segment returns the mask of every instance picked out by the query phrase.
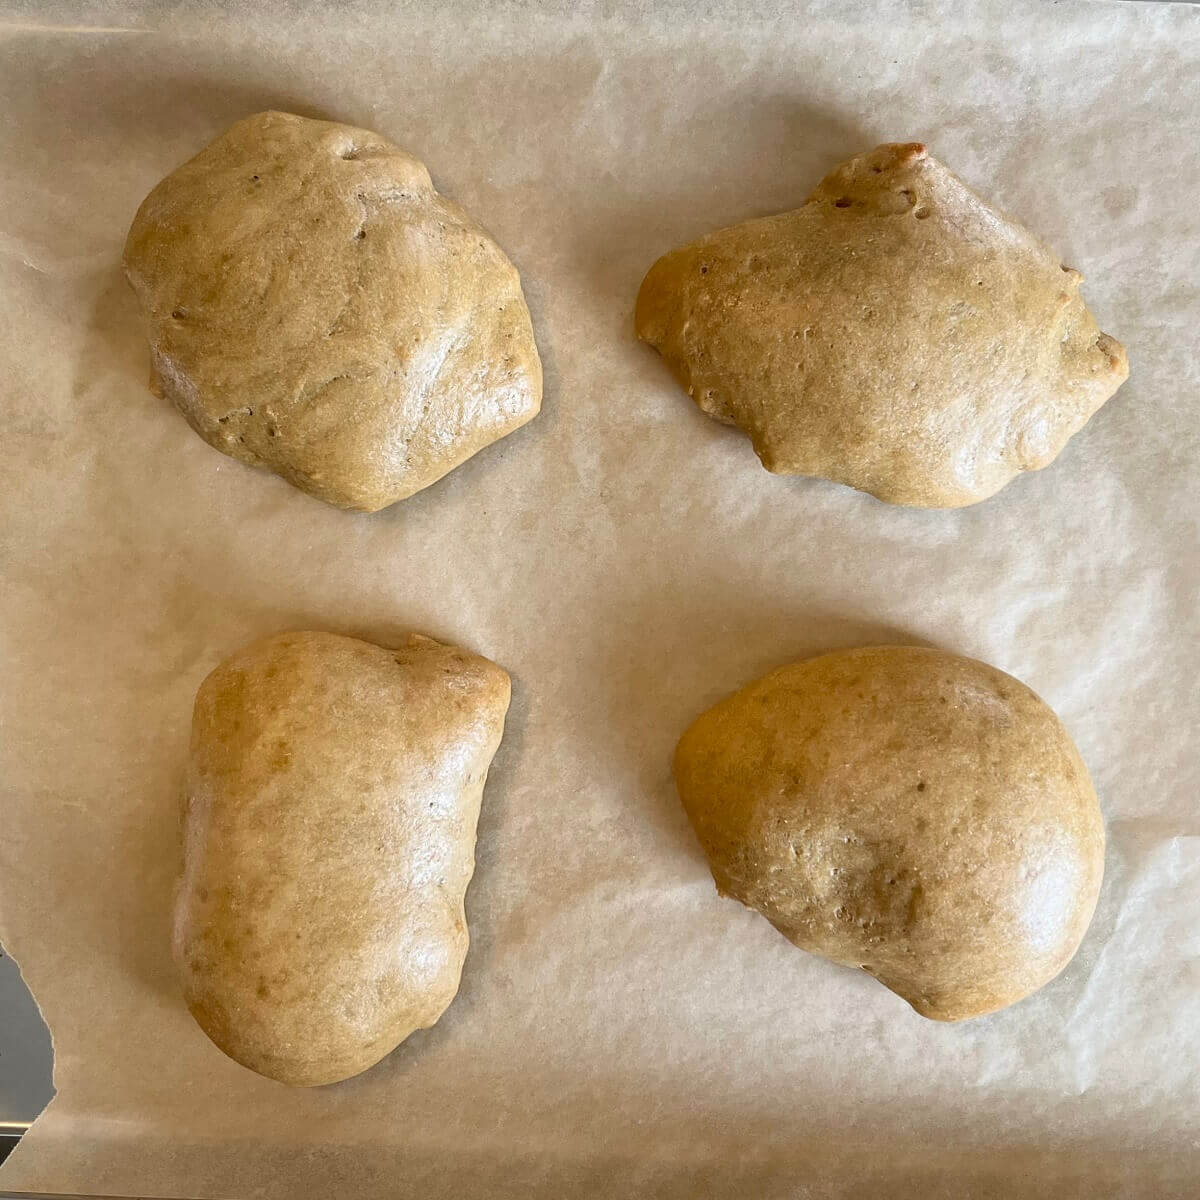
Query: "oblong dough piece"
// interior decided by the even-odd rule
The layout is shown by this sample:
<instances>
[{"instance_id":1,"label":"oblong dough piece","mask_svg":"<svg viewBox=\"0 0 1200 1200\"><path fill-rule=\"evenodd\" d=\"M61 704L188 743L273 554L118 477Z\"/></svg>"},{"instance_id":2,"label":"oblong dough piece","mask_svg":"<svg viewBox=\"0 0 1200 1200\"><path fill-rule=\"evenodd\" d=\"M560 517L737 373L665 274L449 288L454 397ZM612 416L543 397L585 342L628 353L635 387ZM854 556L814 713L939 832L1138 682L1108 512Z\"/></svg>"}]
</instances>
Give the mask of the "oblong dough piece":
<instances>
[{"instance_id":1,"label":"oblong dough piece","mask_svg":"<svg viewBox=\"0 0 1200 1200\"><path fill-rule=\"evenodd\" d=\"M188 774L184 870L175 911L173 947L188 1007L207 1035L229 1056L260 1074L298 1086L342 1080L372 1066L415 1030L434 1024L456 995L468 943L463 898L474 868L475 830L487 771L502 735L511 688L506 672L483 657L415 635L395 650L328 633L298 632L263 639L230 656L207 677L196 694Z\"/></svg>"},{"instance_id":2,"label":"oblong dough piece","mask_svg":"<svg viewBox=\"0 0 1200 1200\"><path fill-rule=\"evenodd\" d=\"M272 470L303 490L339 507L374 511L411 495L538 414L543 374L517 271L484 230L456 205L437 193L423 164L377 134L349 126L268 111L241 121L156 186L140 207L125 244L124 267L142 307L150 338L152 390L169 398L204 439L230 457Z\"/></svg>"},{"instance_id":3,"label":"oblong dough piece","mask_svg":"<svg viewBox=\"0 0 1200 1200\"><path fill-rule=\"evenodd\" d=\"M637 335L657 349L703 412L747 431L764 466L772 472L829 478L897 504L932 508L970 505L991 496L1018 473L1047 466L1129 374L1125 350L1097 328L1079 293L1082 277L1029 232L979 197L917 143L883 145L834 169L801 209L718 231L657 260L642 284L636 308Z\"/></svg>"},{"instance_id":4,"label":"oblong dough piece","mask_svg":"<svg viewBox=\"0 0 1200 1200\"><path fill-rule=\"evenodd\" d=\"M719 892L758 910L798 947L845 965L863 967L926 1017L949 1021L987 1013L1022 999L1057 975L1074 955L1092 917L1103 872L1104 832L1100 809L1085 766L1057 716L1021 682L981 662L932 649L888 646L836 652L780 668L716 705L690 726L677 747L675 773L680 796L707 856Z\"/></svg>"}]
</instances>

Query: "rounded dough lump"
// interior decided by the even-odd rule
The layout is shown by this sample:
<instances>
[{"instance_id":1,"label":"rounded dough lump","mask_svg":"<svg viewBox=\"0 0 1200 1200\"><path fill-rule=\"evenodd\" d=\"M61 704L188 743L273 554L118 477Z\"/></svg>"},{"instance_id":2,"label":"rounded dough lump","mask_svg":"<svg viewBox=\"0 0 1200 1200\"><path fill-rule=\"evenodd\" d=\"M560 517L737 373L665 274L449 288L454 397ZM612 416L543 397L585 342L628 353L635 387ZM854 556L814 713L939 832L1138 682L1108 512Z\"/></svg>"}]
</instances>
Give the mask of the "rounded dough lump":
<instances>
[{"instance_id":1,"label":"rounded dough lump","mask_svg":"<svg viewBox=\"0 0 1200 1200\"><path fill-rule=\"evenodd\" d=\"M1055 977L1073 956L1091 920L1103 873L1104 832L1100 809L1083 761L1056 715L1025 685L984 663L929 648L873 647L836 652L780 668L719 703L688 728L677 748L674 771L683 805L705 851L719 892L758 910L795 945L841 964L864 968L926 1017L953 1021L1012 1005Z\"/></svg>"},{"instance_id":2,"label":"rounded dough lump","mask_svg":"<svg viewBox=\"0 0 1200 1200\"><path fill-rule=\"evenodd\" d=\"M745 429L768 471L833 479L897 504L933 508L970 505L993 495L1019 472L1045 467L1129 374L1124 348L1099 330L1080 296L1081 276L1031 234L975 194L919 144L886 144L848 161L830 174L801 209L717 231L657 260L642 284L636 307L636 332L661 353L677 379L706 414Z\"/></svg>"},{"instance_id":3,"label":"rounded dough lump","mask_svg":"<svg viewBox=\"0 0 1200 1200\"><path fill-rule=\"evenodd\" d=\"M124 251L125 270L143 309L150 337L152 389L171 400L205 441L239 461L269 468L308 493L337 506L372 512L411 495L537 415L543 376L517 271L490 237L456 205L435 191L425 166L377 134L344 125L269 111L241 121L156 186L138 210Z\"/></svg>"},{"instance_id":4,"label":"rounded dough lump","mask_svg":"<svg viewBox=\"0 0 1200 1200\"><path fill-rule=\"evenodd\" d=\"M414 635L396 650L328 633L296 632L265 638L229 656L201 684L195 702L188 773L184 871L175 909L173 945L188 1007L204 1031L228 1056L263 1075L294 1085L328 1084L368 1069L413 1032L434 1024L456 995L468 943L463 898L474 869L476 825L489 765L500 742L510 695L509 676L485 658Z\"/></svg>"}]
</instances>

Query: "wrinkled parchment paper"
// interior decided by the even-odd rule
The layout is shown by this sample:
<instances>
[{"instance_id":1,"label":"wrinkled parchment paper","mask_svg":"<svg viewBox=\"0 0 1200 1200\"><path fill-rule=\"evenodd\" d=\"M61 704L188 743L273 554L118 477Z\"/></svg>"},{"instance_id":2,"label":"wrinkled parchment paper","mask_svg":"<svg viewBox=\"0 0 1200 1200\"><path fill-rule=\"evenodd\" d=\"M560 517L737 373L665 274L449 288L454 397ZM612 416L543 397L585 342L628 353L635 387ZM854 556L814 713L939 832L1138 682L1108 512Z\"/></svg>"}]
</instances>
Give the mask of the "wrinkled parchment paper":
<instances>
[{"instance_id":1,"label":"wrinkled parchment paper","mask_svg":"<svg viewBox=\"0 0 1200 1200\"><path fill-rule=\"evenodd\" d=\"M534 6L6 4L0 29L3 703L0 935L21 964L55 1037L57 1098L3 1171L0 1187L168 1197L734 1197L1195 1196L1200 1190L1200 783L1193 732L1200 700L1200 365L1200 10L1155 4L787 4L716 6ZM385 640L413 628L490 655L513 673L515 700L483 803L463 988L448 1014L361 1078L318 1091L290 1090L240 1068L209 1045L180 1002L167 949L191 697L225 654L256 636L302 626ZM413 499L372 517L343 514L212 451L146 389L147 347L117 261L130 218L150 186L240 116L270 107L376 128L427 161L437 184L486 225L522 271L547 374L543 415ZM777 664L838 646L923 641L982 658L1026 680L1061 713L1095 776L1110 834L1104 895L1081 954L1051 987L1008 1011L954 1027L925 1022L870 978L797 952L758 916L718 897L673 792L669 761L677 735L710 702ZM969 181L1038 230L1077 268L1101 325L1129 345L1133 378L1050 468L963 512L906 512L829 483L768 476L741 435L702 417L630 330L642 273L664 250L722 224L796 206L834 163L883 139L921 139Z\"/></svg>"}]
</instances>

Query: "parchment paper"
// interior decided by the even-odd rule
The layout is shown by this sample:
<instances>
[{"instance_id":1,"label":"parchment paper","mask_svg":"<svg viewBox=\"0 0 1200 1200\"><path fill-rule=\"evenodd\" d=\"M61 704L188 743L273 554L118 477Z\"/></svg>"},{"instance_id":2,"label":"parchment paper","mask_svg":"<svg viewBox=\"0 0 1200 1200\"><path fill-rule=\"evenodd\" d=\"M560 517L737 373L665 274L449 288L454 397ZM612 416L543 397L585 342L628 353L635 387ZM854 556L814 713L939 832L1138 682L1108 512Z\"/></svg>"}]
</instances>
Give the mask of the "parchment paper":
<instances>
[{"instance_id":1,"label":"parchment paper","mask_svg":"<svg viewBox=\"0 0 1200 1200\"><path fill-rule=\"evenodd\" d=\"M57 1099L2 1171L10 1189L201 1197L1196 1196L1200 1191L1200 780L1196 752L1200 538L1197 333L1200 316L1200 12L1188 7L1065 3L772 4L534 6L5 4L0 36L2 291L3 716L0 935L22 966L55 1037ZM212 1048L181 1004L167 952L183 765L193 692L219 659L254 636L302 626L385 640L413 628L490 655L513 673L516 699L483 804L463 989L444 1018L359 1079L317 1091L289 1090L240 1068ZM543 415L425 492L371 518L339 512L209 449L146 387L147 347L117 260L130 219L149 187L237 118L272 106L376 128L428 162L437 184L485 224L521 269L547 373ZM796 951L757 915L718 897L673 791L669 760L680 730L715 699L779 663L833 648L880 641L928 642L985 659L1027 681L1063 716L1093 773L1108 821L1107 875L1096 919L1077 959L1049 988L1008 1011L953 1027L926 1022L870 978ZM702 417L632 332L631 309L644 270L666 249L720 225L796 206L835 162L886 139L921 139L966 179L1036 229L1088 277L1084 292L1102 325L1129 345L1133 378L1051 467L962 512L904 511L829 483L768 476L741 435Z\"/></svg>"}]
</instances>

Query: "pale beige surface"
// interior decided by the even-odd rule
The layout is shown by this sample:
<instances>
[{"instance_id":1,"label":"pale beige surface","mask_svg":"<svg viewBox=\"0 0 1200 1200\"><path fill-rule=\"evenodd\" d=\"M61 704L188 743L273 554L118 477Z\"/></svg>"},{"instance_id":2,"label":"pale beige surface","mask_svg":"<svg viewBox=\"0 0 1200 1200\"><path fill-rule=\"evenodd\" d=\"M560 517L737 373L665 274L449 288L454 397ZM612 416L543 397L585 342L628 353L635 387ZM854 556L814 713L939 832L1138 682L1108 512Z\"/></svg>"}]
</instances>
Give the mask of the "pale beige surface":
<instances>
[{"instance_id":1,"label":"pale beige surface","mask_svg":"<svg viewBox=\"0 0 1200 1200\"><path fill-rule=\"evenodd\" d=\"M686 391L708 415L746 430L763 465L772 472L834 479L894 503L928 508L957 507L986 500L1020 472L1045 467L1128 376L1127 353L1118 341L1098 329L1080 294L1081 274L1046 245L967 186L920 143L888 143L857 155L830 172L800 209L718 230L657 260L640 286L635 317L639 336L659 350Z\"/></svg>"},{"instance_id":2,"label":"pale beige surface","mask_svg":"<svg viewBox=\"0 0 1200 1200\"><path fill-rule=\"evenodd\" d=\"M232 1058L270 1078L303 1087L336 1082L374 1065L416 1029L432 1027L456 994L469 939L462 902L474 868L476 825L489 764L500 742L511 690L508 677L496 663L415 634L388 648L333 634L311 631L271 635L233 653L200 685L193 714L184 824L184 869L174 911L173 948L187 1004L203 1029Z\"/></svg>"},{"instance_id":3,"label":"pale beige surface","mask_svg":"<svg viewBox=\"0 0 1200 1200\"><path fill-rule=\"evenodd\" d=\"M1094 911L1103 873L1104 834L1101 813L1084 763L1057 716L1021 682L979 661L927 647L881 646L838 651L780 667L704 712L683 734L675 753L675 776L681 799L708 858L718 891L758 910L796 946L876 977L928 1018L950 1021L983 1015L1023 999L1058 975L1076 951Z\"/></svg>"},{"instance_id":4,"label":"pale beige surface","mask_svg":"<svg viewBox=\"0 0 1200 1200\"><path fill-rule=\"evenodd\" d=\"M276 112L244 117L153 188L133 220L122 258L150 339L151 390L171 400L201 437L231 458L273 470L298 487L339 507L375 512L426 487L484 447L533 419L541 404L542 372L517 271L484 230L457 205L434 190L425 165L373 131Z\"/></svg>"},{"instance_id":5,"label":"pale beige surface","mask_svg":"<svg viewBox=\"0 0 1200 1200\"><path fill-rule=\"evenodd\" d=\"M984 5L743 7L706 18L630 5L534 19L523 9L314 8L8 5L0 47L2 378L0 933L40 998L57 1042L59 1098L0 1176L0 1186L298 1200L308 1197L769 1197L1190 1197L1199 1171L1194 1033L1200 1020L1200 785L1194 735L1197 591L1200 196L1200 12L1154 5L1017 3ZM414 628L503 664L514 697L481 812L462 988L446 1014L362 1077L302 1091L258 1078L215 1052L182 1003L169 954L170 900L179 854L178 806L192 701L203 676L239 645L286 628L325 628L383 642ZM374 128L427 163L438 188L478 216L521 272L547 374L543 414L408 501L368 518L342 513L214 452L146 390L146 340L119 260L131 213L158 179L238 118L273 108ZM670 760L681 730L725 694L785 661L869 642L928 642L990 662L1026 682L1062 716L1092 773L1109 832L1105 881L1090 932L1068 970L1026 1002L979 1021L935 1025L867 977L798 952L756 914L720 899L674 790ZM896 137L919 138L1087 273L1088 306L1137 353L1131 379L1056 460L980 505L941 513L895 508L831 483L766 477L741 436L700 414L633 329L633 298L650 262L707 231L794 207L848 154Z\"/></svg>"}]
</instances>

